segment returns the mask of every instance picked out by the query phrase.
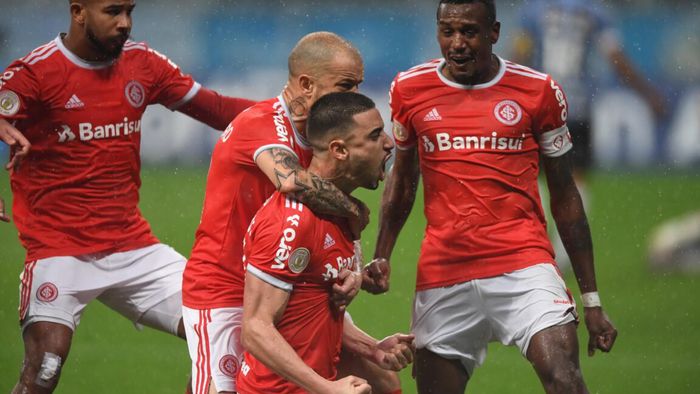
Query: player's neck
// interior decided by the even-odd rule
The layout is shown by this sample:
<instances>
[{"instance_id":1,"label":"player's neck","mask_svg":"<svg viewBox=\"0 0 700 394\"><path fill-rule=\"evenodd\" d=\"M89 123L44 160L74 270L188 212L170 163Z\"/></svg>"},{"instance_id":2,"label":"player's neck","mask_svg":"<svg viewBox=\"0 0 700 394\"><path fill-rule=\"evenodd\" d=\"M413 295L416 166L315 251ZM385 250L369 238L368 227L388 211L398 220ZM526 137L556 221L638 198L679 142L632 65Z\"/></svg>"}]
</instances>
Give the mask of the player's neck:
<instances>
[{"instance_id":1,"label":"player's neck","mask_svg":"<svg viewBox=\"0 0 700 394\"><path fill-rule=\"evenodd\" d=\"M71 28L68 34L62 35L61 37L64 47L76 56L87 62L103 62L113 60L108 56L99 52L94 49L85 35Z\"/></svg>"},{"instance_id":2,"label":"player's neck","mask_svg":"<svg viewBox=\"0 0 700 394\"><path fill-rule=\"evenodd\" d=\"M309 165L308 170L311 173L315 174L323 179L332 183L341 191L348 195L356 188L356 184L353 180L348 178L339 166L334 162L314 152L314 155Z\"/></svg>"},{"instance_id":3,"label":"player's neck","mask_svg":"<svg viewBox=\"0 0 700 394\"><path fill-rule=\"evenodd\" d=\"M306 137L306 122L310 108L307 107L306 101L302 95L295 91L294 87L289 82L284 88L282 94L284 100L289 110L289 116L297 131Z\"/></svg>"}]
</instances>

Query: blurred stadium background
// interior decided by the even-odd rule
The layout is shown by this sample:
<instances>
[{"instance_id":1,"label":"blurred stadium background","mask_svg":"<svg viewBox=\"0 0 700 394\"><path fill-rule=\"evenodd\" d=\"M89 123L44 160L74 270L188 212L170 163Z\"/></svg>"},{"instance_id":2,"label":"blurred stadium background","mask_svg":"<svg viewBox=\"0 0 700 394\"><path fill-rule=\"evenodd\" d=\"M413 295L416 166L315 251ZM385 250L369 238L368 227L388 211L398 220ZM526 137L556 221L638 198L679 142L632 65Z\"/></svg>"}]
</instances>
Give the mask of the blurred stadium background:
<instances>
[{"instance_id":1,"label":"blurred stadium background","mask_svg":"<svg viewBox=\"0 0 700 394\"><path fill-rule=\"evenodd\" d=\"M596 98L592 113L596 168L590 179L591 208L589 213L594 239L599 286L606 309L621 333L613 354L585 357L586 332L580 327L583 372L591 392L692 393L700 391L700 317L696 303L700 295L698 275L652 270L646 260L650 231L663 221L699 209L700 181L697 170L700 162L700 39L697 28L700 12L698 1L620 0L602 2L620 31L626 53L665 96L670 113L660 120L635 93L621 86L602 60L594 65ZM229 1L137 0L132 35L164 53L203 84L232 95L263 99L278 94L286 79L286 55L300 36L315 30L332 30L351 40L363 54L366 65L364 92L375 98L388 120L387 89L395 73L439 54L434 31L435 1L416 0L354 1ZM147 329L139 335L128 322L97 303L86 310L57 393L164 393L181 392L189 372L185 343ZM144 117L142 210L161 239L187 256L199 218L209 154L218 134L187 117L153 106ZM415 262L424 224L419 200L393 257L392 289L387 296L361 295L350 308L357 323L377 337L408 328L415 275ZM3 0L0 15L0 63L3 67L66 30L70 19L66 0ZM24 256L13 226L1 224L0 237L0 392L9 392L18 375L23 351L17 320L18 278ZM470 383L470 393L542 392L536 376L515 349L491 345L489 358ZM528 7L527 1L496 2L503 33L495 51L507 59L522 7ZM363 241L366 256L372 256L380 191L356 193L368 201L374 215ZM0 175L0 196L11 202L8 177L4 170ZM403 373L405 393L415 392L409 370ZM570 274L566 277L575 294L579 292ZM0 143L0 157L6 157L6 147Z\"/></svg>"}]
</instances>

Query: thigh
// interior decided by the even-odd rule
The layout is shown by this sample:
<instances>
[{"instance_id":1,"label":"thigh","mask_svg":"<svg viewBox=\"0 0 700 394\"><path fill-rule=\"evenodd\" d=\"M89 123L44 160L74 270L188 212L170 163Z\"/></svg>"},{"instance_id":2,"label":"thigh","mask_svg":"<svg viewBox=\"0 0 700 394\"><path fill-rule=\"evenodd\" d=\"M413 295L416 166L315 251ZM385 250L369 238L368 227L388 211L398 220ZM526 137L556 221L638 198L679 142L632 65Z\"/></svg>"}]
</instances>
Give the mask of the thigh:
<instances>
[{"instance_id":1,"label":"thigh","mask_svg":"<svg viewBox=\"0 0 700 394\"><path fill-rule=\"evenodd\" d=\"M575 304L564 282L555 266L551 264L540 264L497 277L480 281L480 289L486 300L487 312L494 331L494 339L508 346L516 345L520 350L522 355L526 356L529 345L533 337L539 332L550 327L558 326L577 321Z\"/></svg>"},{"instance_id":2,"label":"thigh","mask_svg":"<svg viewBox=\"0 0 700 394\"><path fill-rule=\"evenodd\" d=\"M103 291L106 284L98 279L99 275L90 263L75 257L64 256L42 259L26 263L20 278L20 285L19 290L20 296L19 319L23 330L37 322L50 322L64 325L73 331L79 323L84 308Z\"/></svg>"},{"instance_id":3,"label":"thigh","mask_svg":"<svg viewBox=\"0 0 700 394\"><path fill-rule=\"evenodd\" d=\"M448 360L458 360L465 370L467 375L471 375L475 368L483 364L486 356L488 343L492 336L491 324L483 313L484 301L478 292L476 280L448 287L418 291L415 296L411 331L415 336L416 349L425 349L436 355ZM429 364L416 364L414 365L417 375L422 368L433 369Z\"/></svg>"},{"instance_id":4,"label":"thigh","mask_svg":"<svg viewBox=\"0 0 700 394\"><path fill-rule=\"evenodd\" d=\"M347 351L341 350L340 359L337 369L338 373L336 379L341 379L347 376L352 375L366 379L372 388L373 394L387 394L394 393L401 389L400 380L397 373L393 371L383 369L372 362L364 358Z\"/></svg>"},{"instance_id":5,"label":"thigh","mask_svg":"<svg viewBox=\"0 0 700 394\"><path fill-rule=\"evenodd\" d=\"M210 380L218 392L236 392L236 379L243 353L240 337L243 311L241 307L208 309L201 310L183 307L183 318L187 339L188 348L192 364L192 390L195 394L207 392Z\"/></svg>"},{"instance_id":6,"label":"thigh","mask_svg":"<svg viewBox=\"0 0 700 394\"><path fill-rule=\"evenodd\" d=\"M414 365L414 373L419 394L464 394L469 377L469 375L460 361L456 359L447 359L427 349L417 349Z\"/></svg>"},{"instance_id":7,"label":"thigh","mask_svg":"<svg viewBox=\"0 0 700 394\"><path fill-rule=\"evenodd\" d=\"M547 328L534 335L527 353L527 359L531 362L547 393L587 393L580 368L579 359L578 342L575 323L568 324Z\"/></svg>"},{"instance_id":8,"label":"thigh","mask_svg":"<svg viewBox=\"0 0 700 394\"><path fill-rule=\"evenodd\" d=\"M153 312L153 316L147 317L146 323L159 330L177 335L177 325L181 316L181 307L182 275L186 261L184 257L169 246L161 244L157 244L148 247L130 251L111 254L97 263L111 279L111 286L101 294L98 298L102 303L136 323L149 311L158 306ZM180 300L180 305L168 301L176 298Z\"/></svg>"}]
</instances>

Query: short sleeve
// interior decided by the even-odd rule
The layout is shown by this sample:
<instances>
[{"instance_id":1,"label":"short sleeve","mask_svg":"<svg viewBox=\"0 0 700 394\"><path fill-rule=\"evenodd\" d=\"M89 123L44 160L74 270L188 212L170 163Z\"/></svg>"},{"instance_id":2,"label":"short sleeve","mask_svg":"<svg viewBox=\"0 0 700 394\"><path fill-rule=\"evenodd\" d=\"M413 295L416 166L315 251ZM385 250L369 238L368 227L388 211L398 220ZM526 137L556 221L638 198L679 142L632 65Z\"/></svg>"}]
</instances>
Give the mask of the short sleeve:
<instances>
[{"instance_id":1,"label":"short sleeve","mask_svg":"<svg viewBox=\"0 0 700 394\"><path fill-rule=\"evenodd\" d=\"M411 126L409 116L400 89L399 83L401 79L402 73L399 73L391 84L389 100L390 98L391 115L393 131L393 136L397 146L400 149L408 149L415 145L416 141L415 132Z\"/></svg>"},{"instance_id":2,"label":"short sleeve","mask_svg":"<svg viewBox=\"0 0 700 394\"><path fill-rule=\"evenodd\" d=\"M231 132L228 141L239 146L241 154L235 160L245 163L256 160L258 155L267 149L274 148L285 149L297 157L294 147L294 132L289 123L285 121L284 109L279 105L279 101L260 103L243 112L230 123Z\"/></svg>"},{"instance_id":3,"label":"short sleeve","mask_svg":"<svg viewBox=\"0 0 700 394\"><path fill-rule=\"evenodd\" d=\"M547 157L558 157L563 155L572 148L572 140L566 123L568 112L568 104L564 93L560 85L552 78L548 77L545 83L542 99L538 108L538 113L534 120L533 129L538 140L541 154Z\"/></svg>"},{"instance_id":4,"label":"short sleeve","mask_svg":"<svg viewBox=\"0 0 700 394\"><path fill-rule=\"evenodd\" d=\"M150 103L156 103L161 104L172 110L176 110L194 97L201 87L190 75L183 73L177 65L164 55L152 48L148 48L146 53L149 58L149 64L153 72L156 76L155 83L151 92Z\"/></svg>"},{"instance_id":5,"label":"short sleeve","mask_svg":"<svg viewBox=\"0 0 700 394\"><path fill-rule=\"evenodd\" d=\"M38 81L33 71L20 61L14 61L0 76L0 118L10 121L14 121L27 119L33 108L39 101L40 90Z\"/></svg>"},{"instance_id":6,"label":"short sleeve","mask_svg":"<svg viewBox=\"0 0 700 394\"><path fill-rule=\"evenodd\" d=\"M259 210L252 222L244 242L244 261L247 271L264 281L276 287L290 292L293 288L294 284L305 271L311 259L312 248L310 240L314 239L313 235L314 227L314 217L304 205L290 197L276 193L268 203Z\"/></svg>"}]
</instances>

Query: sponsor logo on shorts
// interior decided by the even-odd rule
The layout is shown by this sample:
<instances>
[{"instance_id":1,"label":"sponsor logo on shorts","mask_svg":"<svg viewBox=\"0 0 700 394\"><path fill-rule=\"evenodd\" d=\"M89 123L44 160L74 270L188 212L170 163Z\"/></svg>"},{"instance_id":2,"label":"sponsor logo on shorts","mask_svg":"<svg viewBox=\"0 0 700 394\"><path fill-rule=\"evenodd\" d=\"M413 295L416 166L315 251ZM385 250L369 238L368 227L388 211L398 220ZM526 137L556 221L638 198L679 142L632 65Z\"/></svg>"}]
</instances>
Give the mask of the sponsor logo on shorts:
<instances>
[{"instance_id":1,"label":"sponsor logo on shorts","mask_svg":"<svg viewBox=\"0 0 700 394\"><path fill-rule=\"evenodd\" d=\"M6 116L12 116L16 114L19 110L20 106L20 100L17 94L9 90L0 91L0 114Z\"/></svg>"},{"instance_id":2,"label":"sponsor logo on shorts","mask_svg":"<svg viewBox=\"0 0 700 394\"><path fill-rule=\"evenodd\" d=\"M569 300L559 299L555 299L554 302L556 304L566 305L570 305L573 303Z\"/></svg>"},{"instance_id":3,"label":"sponsor logo on shorts","mask_svg":"<svg viewBox=\"0 0 700 394\"><path fill-rule=\"evenodd\" d=\"M137 81L130 81L125 88L125 95L127 100L134 108L138 108L142 106L145 100L145 90L141 84Z\"/></svg>"},{"instance_id":4,"label":"sponsor logo on shorts","mask_svg":"<svg viewBox=\"0 0 700 394\"><path fill-rule=\"evenodd\" d=\"M515 125L521 120L522 116L522 110L518 103L514 101L510 100L505 100L500 102L495 106L494 110L494 114L497 120L506 125L511 126Z\"/></svg>"},{"instance_id":5,"label":"sponsor logo on shorts","mask_svg":"<svg viewBox=\"0 0 700 394\"><path fill-rule=\"evenodd\" d=\"M297 274L303 272L309 264L310 256L310 251L306 248L301 247L294 250L290 255L288 263L289 268L292 272Z\"/></svg>"},{"instance_id":6,"label":"sponsor logo on shorts","mask_svg":"<svg viewBox=\"0 0 700 394\"><path fill-rule=\"evenodd\" d=\"M49 282L44 282L37 290L36 295L37 299L43 302L52 302L57 298L58 294L58 289L53 283Z\"/></svg>"},{"instance_id":7,"label":"sponsor logo on shorts","mask_svg":"<svg viewBox=\"0 0 700 394\"><path fill-rule=\"evenodd\" d=\"M231 355L225 355L220 359L219 364L219 369L223 374L232 378L235 378L237 374L239 368L239 364L238 360L235 356Z\"/></svg>"}]
</instances>

